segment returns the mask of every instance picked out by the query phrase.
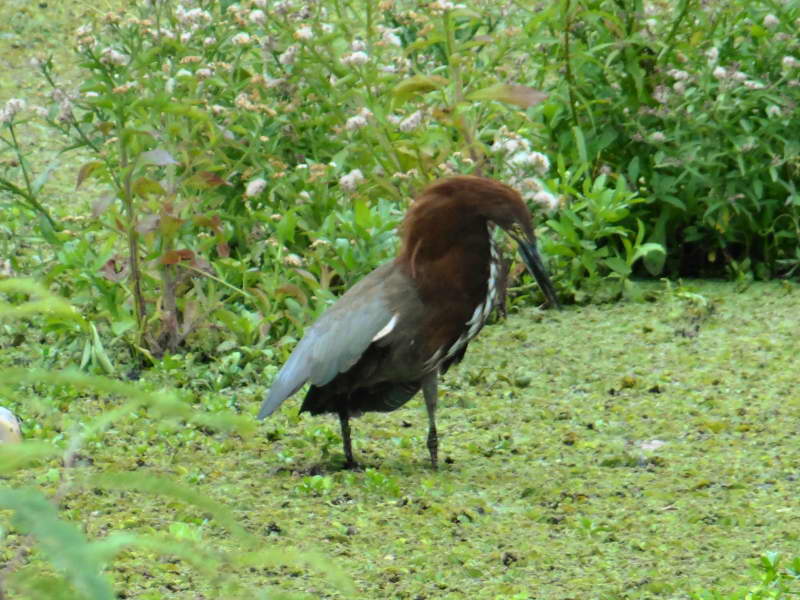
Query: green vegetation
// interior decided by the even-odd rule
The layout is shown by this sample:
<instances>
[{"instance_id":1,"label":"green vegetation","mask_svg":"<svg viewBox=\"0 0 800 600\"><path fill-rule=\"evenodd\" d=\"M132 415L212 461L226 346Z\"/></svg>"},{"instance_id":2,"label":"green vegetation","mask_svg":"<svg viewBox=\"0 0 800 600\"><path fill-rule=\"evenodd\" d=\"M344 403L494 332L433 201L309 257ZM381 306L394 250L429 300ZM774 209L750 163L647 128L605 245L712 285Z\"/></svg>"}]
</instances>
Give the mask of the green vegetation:
<instances>
[{"instance_id":1,"label":"green vegetation","mask_svg":"<svg viewBox=\"0 0 800 600\"><path fill-rule=\"evenodd\" d=\"M329 2L120 2L99 7L77 0L52 3L5 0L0 15L0 402L23 418L24 444L0 446L0 598L131 598L620 598L779 599L800 594L797 542L796 336L800 294L792 280L800 263L797 180L800 85L799 3L606 0L527 4L336 0ZM426 468L424 419L418 402L389 415L369 415L353 423L364 472L342 472L336 423L294 415L291 405L260 426L251 415L303 327L343 290L395 251L394 230L415 190L438 176L480 172L520 188L536 217L542 249L567 310L543 314L527 303L529 281L512 267L511 319L488 328L443 385L440 427L445 468L436 474ZM735 282L682 284L643 278L716 275Z\"/></svg>"},{"instance_id":2,"label":"green vegetation","mask_svg":"<svg viewBox=\"0 0 800 600\"><path fill-rule=\"evenodd\" d=\"M730 284L700 284L689 287L657 286L647 292L654 302L568 308L560 313L523 310L501 324L488 327L473 346L466 361L445 378L440 415L444 467L438 474L427 469L424 409L419 401L388 415L368 415L354 422L356 450L365 462L365 472L342 472L336 420L296 416L294 402L255 431L250 416L229 418L239 412L250 415L268 384L263 378L246 377L222 363L193 365L190 356L150 371L135 385L25 371L5 372L3 381L29 381L12 396L12 406L24 407L26 447L69 451L68 439L83 438L69 469L57 459L5 473L10 486L32 486L61 500L60 517L78 525L91 540L107 540L108 574L117 589L134 598L253 597L254 590L278 588L317 597L400 598L674 598L709 589L701 598L746 598L738 590L759 589L751 598L783 598L798 593L796 468L800 453L794 440L798 411L793 350L800 293L795 285L757 284L738 294ZM307 552L321 553L352 580L357 592L350 594L301 564ZM36 560L5 580L10 589L30 590L37 577L54 576ZM24 544L24 523L16 522L12 531L5 523L4 562ZM38 363L37 344L24 344L12 352L22 367ZM155 399L150 391L168 383L183 389ZM290 551L300 553L294 563L282 564Z\"/></svg>"}]
</instances>

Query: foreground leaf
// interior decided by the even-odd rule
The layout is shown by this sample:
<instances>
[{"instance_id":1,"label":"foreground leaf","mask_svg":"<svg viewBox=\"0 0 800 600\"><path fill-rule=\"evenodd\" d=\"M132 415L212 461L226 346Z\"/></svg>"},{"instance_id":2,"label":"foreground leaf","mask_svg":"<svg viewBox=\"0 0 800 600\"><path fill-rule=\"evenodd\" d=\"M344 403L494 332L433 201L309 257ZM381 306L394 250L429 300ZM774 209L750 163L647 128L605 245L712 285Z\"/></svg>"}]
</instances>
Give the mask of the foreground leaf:
<instances>
[{"instance_id":1,"label":"foreground leaf","mask_svg":"<svg viewBox=\"0 0 800 600\"><path fill-rule=\"evenodd\" d=\"M41 494L32 490L0 489L0 507L13 510L12 524L23 533L32 535L37 541L38 547L54 566L64 573L67 579L73 583L78 590L94 600L113 600L115 596L108 580L101 572L99 562L91 546L75 526L58 518L56 507Z\"/></svg>"},{"instance_id":2,"label":"foreground leaf","mask_svg":"<svg viewBox=\"0 0 800 600\"><path fill-rule=\"evenodd\" d=\"M519 106L523 108L528 108L542 102L547 98L547 94L538 90L527 86L514 84L498 84L473 92L466 97L470 100L494 100Z\"/></svg>"}]
</instances>

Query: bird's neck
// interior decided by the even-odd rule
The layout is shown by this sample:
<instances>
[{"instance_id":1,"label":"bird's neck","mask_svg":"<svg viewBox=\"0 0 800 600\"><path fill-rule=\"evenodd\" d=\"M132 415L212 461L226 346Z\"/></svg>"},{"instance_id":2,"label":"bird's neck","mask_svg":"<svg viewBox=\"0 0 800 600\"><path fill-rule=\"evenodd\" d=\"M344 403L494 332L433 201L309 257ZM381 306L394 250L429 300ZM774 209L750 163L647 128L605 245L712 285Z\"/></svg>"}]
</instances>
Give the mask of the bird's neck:
<instances>
[{"instance_id":1,"label":"bird's neck","mask_svg":"<svg viewBox=\"0 0 800 600\"><path fill-rule=\"evenodd\" d=\"M490 227L485 219L476 219L469 222L451 223L437 222L437 230L425 230L424 235L411 231L405 238L405 244L397 259L398 263L415 282L422 299L428 301L456 298L471 312L477 304L483 302L491 286L486 282L494 282L499 273L499 257L491 237Z\"/></svg>"}]
</instances>

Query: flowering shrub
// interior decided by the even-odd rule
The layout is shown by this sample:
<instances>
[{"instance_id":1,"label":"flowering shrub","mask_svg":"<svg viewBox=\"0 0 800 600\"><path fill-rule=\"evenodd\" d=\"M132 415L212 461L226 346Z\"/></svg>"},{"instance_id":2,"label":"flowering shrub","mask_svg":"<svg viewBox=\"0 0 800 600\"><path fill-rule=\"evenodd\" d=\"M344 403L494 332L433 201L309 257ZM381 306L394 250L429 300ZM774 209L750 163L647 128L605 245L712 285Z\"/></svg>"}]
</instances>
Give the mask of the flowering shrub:
<instances>
[{"instance_id":1,"label":"flowering shrub","mask_svg":"<svg viewBox=\"0 0 800 600\"><path fill-rule=\"evenodd\" d=\"M269 352L267 342L293 333L336 294L395 252L395 229L412 194L432 179L456 173L480 173L517 187L537 214L541 237L562 295L579 301L615 297L631 289L631 276L753 270L763 275L787 272L800 264L794 181L798 160L793 132L800 52L792 34L795 6L748 3L743 11L712 3L699 10L647 3L638 11L617 2L560 2L538 9L477 0L465 4L437 1L422 8L411 2L225 2L197 1L180 4L148 2L79 27L75 40L84 74L77 88L60 83L50 60L39 64L53 87L51 106L31 109L14 100L3 109L0 127L20 159L0 173L0 186L42 219L59 264L47 276L141 353L154 356L188 345L213 353L230 333L251 353ZM30 118L43 118L89 156L75 177L79 187L103 187L86 214L73 216L67 230L39 199L45 177L28 173L13 130Z\"/></svg>"},{"instance_id":2,"label":"flowering shrub","mask_svg":"<svg viewBox=\"0 0 800 600\"><path fill-rule=\"evenodd\" d=\"M522 85L499 85L494 75L465 68L468 52L488 61L501 59L504 51L475 38L488 27L483 15L473 10L438 2L426 16L386 1L379 12L355 2L329 7L321 4L247 2L236 4L199 1L185 4L142 3L135 12L107 14L100 22L79 27L75 41L86 75L76 91L58 83L51 62L40 64L54 88L47 122L92 155L76 176L78 187L93 178L109 189L92 203L92 217L78 239L66 240L59 252L63 273L80 264L95 266L81 278L57 278L65 295L82 297L112 322L114 334L129 335L135 349L155 356L190 342L212 350L218 341L207 328L202 339L195 339L199 323L220 324L252 348L303 325L332 295L331 289L349 285L395 251L394 229L404 211L406 199L429 180L447 174L490 169L482 142L512 110L493 106L497 100L520 106L534 105L542 96ZM542 154L517 152L512 162L515 174L544 169L548 161ZM487 103L492 105L490 118L478 123ZM130 281L130 302L119 284ZM86 294L75 294L75 285L86 285Z\"/></svg>"},{"instance_id":3,"label":"flowering shrub","mask_svg":"<svg viewBox=\"0 0 800 600\"><path fill-rule=\"evenodd\" d=\"M652 253L643 261L652 275L738 275L752 270L759 277L783 275L800 264L797 242L800 226L795 182L800 162L800 149L791 132L800 125L795 108L800 98L800 48L795 34L799 15L797 3L706 3L696 10L687 3L665 4L645 3L643 12L621 3L602 2L603 11L591 12L580 2L560 15L568 30L560 42L559 66L568 74L553 96L560 104L548 106L547 134L565 156L576 162L589 162L593 171L622 175L646 201L635 206L630 215L646 224L646 239L665 246L667 253Z\"/></svg>"}]
</instances>

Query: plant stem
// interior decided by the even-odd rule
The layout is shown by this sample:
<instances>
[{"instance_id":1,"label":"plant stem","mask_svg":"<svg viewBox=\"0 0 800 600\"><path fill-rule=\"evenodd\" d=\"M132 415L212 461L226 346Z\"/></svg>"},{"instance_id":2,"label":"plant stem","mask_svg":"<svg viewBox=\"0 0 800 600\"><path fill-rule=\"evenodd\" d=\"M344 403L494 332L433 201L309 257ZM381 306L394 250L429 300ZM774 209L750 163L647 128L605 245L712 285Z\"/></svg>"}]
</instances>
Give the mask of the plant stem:
<instances>
[{"instance_id":1,"label":"plant stem","mask_svg":"<svg viewBox=\"0 0 800 600\"><path fill-rule=\"evenodd\" d=\"M21 195L28 204L37 212L45 217L53 230L60 231L61 227L53 219L45 207L41 205L35 197L29 175L25 159L20 151L19 145L14 130L13 123L9 123L8 128L12 141L11 145L16 155L22 171L26 189L24 192L19 188L8 182L8 189L11 191L16 191L18 195Z\"/></svg>"},{"instance_id":2,"label":"plant stem","mask_svg":"<svg viewBox=\"0 0 800 600\"><path fill-rule=\"evenodd\" d=\"M124 175L123 184L121 191L128 219L126 230L129 253L130 275L133 286L134 305L137 322L136 346L141 348L144 337L145 319L145 305L142 291L139 261L139 241L136 229L136 216L134 210L131 181L134 169L129 163L127 147L124 138L124 120L121 114L117 114L117 125L119 144L120 164L121 170Z\"/></svg>"},{"instance_id":3,"label":"plant stem","mask_svg":"<svg viewBox=\"0 0 800 600\"><path fill-rule=\"evenodd\" d=\"M568 89L569 102L574 126L578 126L578 119L576 106L573 89L575 84L571 68L570 43L570 38L571 16L570 10L571 6L571 0L565 0L564 5L564 39L563 43L564 47L565 67L565 71Z\"/></svg>"}]
</instances>

